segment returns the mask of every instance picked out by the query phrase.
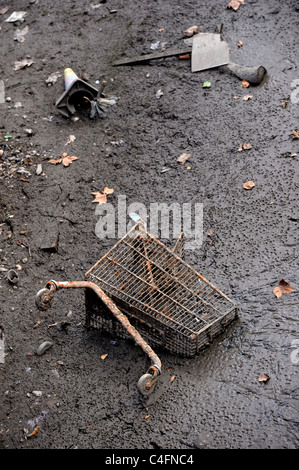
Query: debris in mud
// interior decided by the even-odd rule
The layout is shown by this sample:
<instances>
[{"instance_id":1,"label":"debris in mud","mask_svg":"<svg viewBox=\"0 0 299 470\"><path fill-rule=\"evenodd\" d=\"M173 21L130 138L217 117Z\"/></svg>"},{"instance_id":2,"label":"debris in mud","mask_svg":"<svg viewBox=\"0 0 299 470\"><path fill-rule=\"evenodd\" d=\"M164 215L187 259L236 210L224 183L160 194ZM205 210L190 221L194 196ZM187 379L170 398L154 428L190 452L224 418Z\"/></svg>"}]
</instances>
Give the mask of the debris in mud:
<instances>
[{"instance_id":1,"label":"debris in mud","mask_svg":"<svg viewBox=\"0 0 299 470\"><path fill-rule=\"evenodd\" d=\"M249 143L245 144L241 144L239 148L238 149L239 153L240 152L243 150L248 150L252 148L252 145Z\"/></svg>"},{"instance_id":2,"label":"debris in mud","mask_svg":"<svg viewBox=\"0 0 299 470\"><path fill-rule=\"evenodd\" d=\"M53 346L53 342L52 344L50 341L46 341L44 342L38 347L37 351L37 355L41 355L45 353L44 352Z\"/></svg>"},{"instance_id":3,"label":"debris in mud","mask_svg":"<svg viewBox=\"0 0 299 470\"><path fill-rule=\"evenodd\" d=\"M253 97L254 96L247 94L249 95L244 95L242 99L245 101L251 100Z\"/></svg>"},{"instance_id":4,"label":"debris in mud","mask_svg":"<svg viewBox=\"0 0 299 470\"><path fill-rule=\"evenodd\" d=\"M111 194L115 191L111 188L105 187L102 191L98 192L92 192L91 194L95 196L95 199L91 202L95 203L98 203L99 205L104 204L107 202L107 195Z\"/></svg>"},{"instance_id":5,"label":"debris in mud","mask_svg":"<svg viewBox=\"0 0 299 470\"><path fill-rule=\"evenodd\" d=\"M290 102L287 100L283 102L282 103L281 105L283 106L281 107L285 109L287 106L287 104Z\"/></svg>"},{"instance_id":6,"label":"debris in mud","mask_svg":"<svg viewBox=\"0 0 299 470\"><path fill-rule=\"evenodd\" d=\"M0 15L4 15L8 10L8 6L5 7L0 10Z\"/></svg>"},{"instance_id":7,"label":"debris in mud","mask_svg":"<svg viewBox=\"0 0 299 470\"><path fill-rule=\"evenodd\" d=\"M207 81L205 81L202 86L204 88L210 88L211 86L211 82Z\"/></svg>"},{"instance_id":8,"label":"debris in mud","mask_svg":"<svg viewBox=\"0 0 299 470\"><path fill-rule=\"evenodd\" d=\"M56 102L55 106L64 117L72 117L77 112L89 115L90 119L96 118L96 115L101 118L105 118L107 113L105 109L100 106L100 102L97 98L98 94L100 96L107 82L102 82L100 90L98 90L86 82L80 79L71 68L66 68L64 71L65 91Z\"/></svg>"},{"instance_id":9,"label":"debris in mud","mask_svg":"<svg viewBox=\"0 0 299 470\"><path fill-rule=\"evenodd\" d=\"M14 36L14 40L18 42L23 43L25 40L25 35L28 33L29 29L28 25L27 25L22 29L17 29Z\"/></svg>"},{"instance_id":10,"label":"debris in mud","mask_svg":"<svg viewBox=\"0 0 299 470\"><path fill-rule=\"evenodd\" d=\"M24 68L31 66L34 62L35 63L31 57L27 56L26 58L20 61L16 61L13 68L16 72L17 71Z\"/></svg>"},{"instance_id":11,"label":"debris in mud","mask_svg":"<svg viewBox=\"0 0 299 470\"><path fill-rule=\"evenodd\" d=\"M291 135L293 138L294 139L299 139L299 131L297 130L293 130L291 133Z\"/></svg>"},{"instance_id":12,"label":"debris in mud","mask_svg":"<svg viewBox=\"0 0 299 470\"><path fill-rule=\"evenodd\" d=\"M196 26L193 26L184 31L184 36L187 37L191 37L196 34L198 34L199 30L198 26L194 25Z\"/></svg>"},{"instance_id":13,"label":"debris in mud","mask_svg":"<svg viewBox=\"0 0 299 470\"><path fill-rule=\"evenodd\" d=\"M11 269L10 269L7 274L7 278L10 283L13 284L17 283L19 279L19 276L15 270Z\"/></svg>"},{"instance_id":14,"label":"debris in mud","mask_svg":"<svg viewBox=\"0 0 299 470\"><path fill-rule=\"evenodd\" d=\"M243 0L231 0L227 6L228 10L230 8L234 10L235 11L237 11L240 6L241 5L245 5L245 1Z\"/></svg>"},{"instance_id":15,"label":"debris in mud","mask_svg":"<svg viewBox=\"0 0 299 470\"><path fill-rule=\"evenodd\" d=\"M243 46L243 42L240 40L238 40L237 45L239 48Z\"/></svg>"},{"instance_id":16,"label":"debris in mud","mask_svg":"<svg viewBox=\"0 0 299 470\"><path fill-rule=\"evenodd\" d=\"M54 85L57 81L62 75L61 73L57 71L50 74L49 76L45 81L45 83L49 86Z\"/></svg>"},{"instance_id":17,"label":"debris in mud","mask_svg":"<svg viewBox=\"0 0 299 470\"><path fill-rule=\"evenodd\" d=\"M176 377L175 375L172 375L170 379L170 383L172 383Z\"/></svg>"},{"instance_id":18,"label":"debris in mud","mask_svg":"<svg viewBox=\"0 0 299 470\"><path fill-rule=\"evenodd\" d=\"M252 181L248 181L243 184L243 188L247 190L251 190L254 186L255 188L255 183Z\"/></svg>"},{"instance_id":19,"label":"debris in mud","mask_svg":"<svg viewBox=\"0 0 299 470\"><path fill-rule=\"evenodd\" d=\"M25 436L27 439L32 437L36 435L40 428L40 427L38 424L30 434L26 434Z\"/></svg>"},{"instance_id":20,"label":"debris in mud","mask_svg":"<svg viewBox=\"0 0 299 470\"><path fill-rule=\"evenodd\" d=\"M69 145L71 143L76 139L75 135L70 135L65 145Z\"/></svg>"},{"instance_id":21,"label":"debris in mud","mask_svg":"<svg viewBox=\"0 0 299 470\"><path fill-rule=\"evenodd\" d=\"M271 377L267 374L265 373L261 375L260 376L258 379L259 383L260 382L266 383L270 378Z\"/></svg>"},{"instance_id":22,"label":"debris in mud","mask_svg":"<svg viewBox=\"0 0 299 470\"><path fill-rule=\"evenodd\" d=\"M241 81L241 85L243 88L247 88L251 85L250 84L247 80L243 79Z\"/></svg>"},{"instance_id":23,"label":"debris in mud","mask_svg":"<svg viewBox=\"0 0 299 470\"><path fill-rule=\"evenodd\" d=\"M6 22L11 22L9 23L19 22L17 21L23 22L27 13L24 11L14 11L5 21Z\"/></svg>"},{"instance_id":24,"label":"debris in mud","mask_svg":"<svg viewBox=\"0 0 299 470\"><path fill-rule=\"evenodd\" d=\"M156 99L160 99L163 95L163 92L160 88L156 93Z\"/></svg>"},{"instance_id":25,"label":"debris in mud","mask_svg":"<svg viewBox=\"0 0 299 470\"><path fill-rule=\"evenodd\" d=\"M182 165L190 158L191 154L189 153L183 153L178 157L177 162L180 163Z\"/></svg>"},{"instance_id":26,"label":"debris in mud","mask_svg":"<svg viewBox=\"0 0 299 470\"><path fill-rule=\"evenodd\" d=\"M288 283L283 279L281 279L278 286L273 289L273 293L275 294L277 298L279 298L283 295L281 294L288 294L294 291L291 287L289 283Z\"/></svg>"},{"instance_id":27,"label":"debris in mud","mask_svg":"<svg viewBox=\"0 0 299 470\"><path fill-rule=\"evenodd\" d=\"M48 161L48 163L56 165L62 163L64 167L68 167L73 161L79 159L79 157L73 156L69 156L66 151L63 154L62 152L61 158L56 159L52 159Z\"/></svg>"},{"instance_id":28,"label":"debris in mud","mask_svg":"<svg viewBox=\"0 0 299 470\"><path fill-rule=\"evenodd\" d=\"M100 356L102 360L105 360L108 355L108 353L104 354L103 354Z\"/></svg>"}]
</instances>

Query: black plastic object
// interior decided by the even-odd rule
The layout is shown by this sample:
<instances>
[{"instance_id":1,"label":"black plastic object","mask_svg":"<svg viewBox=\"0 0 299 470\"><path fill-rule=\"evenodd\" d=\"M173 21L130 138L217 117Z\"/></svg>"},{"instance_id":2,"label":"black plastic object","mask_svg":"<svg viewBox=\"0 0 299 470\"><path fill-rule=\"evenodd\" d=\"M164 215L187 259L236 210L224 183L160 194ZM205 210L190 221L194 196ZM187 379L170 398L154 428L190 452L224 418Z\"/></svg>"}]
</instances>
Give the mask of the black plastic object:
<instances>
[{"instance_id":1,"label":"black plastic object","mask_svg":"<svg viewBox=\"0 0 299 470\"><path fill-rule=\"evenodd\" d=\"M65 86L65 90L61 97L57 100L55 105L59 112L66 117L70 117L75 114L77 110L86 108L90 109L92 102L96 102L98 93L98 90L79 78L69 67L64 70Z\"/></svg>"}]
</instances>

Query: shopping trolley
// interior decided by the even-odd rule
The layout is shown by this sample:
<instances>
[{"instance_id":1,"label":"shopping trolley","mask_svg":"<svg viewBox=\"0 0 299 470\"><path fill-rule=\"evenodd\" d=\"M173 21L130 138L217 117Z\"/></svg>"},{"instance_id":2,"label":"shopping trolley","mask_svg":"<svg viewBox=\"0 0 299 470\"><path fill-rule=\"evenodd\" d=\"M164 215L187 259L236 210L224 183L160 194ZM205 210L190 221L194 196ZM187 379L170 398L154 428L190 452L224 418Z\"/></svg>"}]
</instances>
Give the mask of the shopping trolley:
<instances>
[{"instance_id":1,"label":"shopping trolley","mask_svg":"<svg viewBox=\"0 0 299 470\"><path fill-rule=\"evenodd\" d=\"M149 395L153 390L158 377L161 373L161 361L152 348L163 348L171 353L186 357L191 357L210 344L213 339L223 331L226 326L238 316L238 307L234 302L183 260L183 233L172 251L147 231L145 223L140 219L125 236L116 243L85 275L85 281L75 281L59 282L52 280L36 294L36 304L40 310L45 310L52 305L54 294L57 290L64 288L85 288L86 320L86 327L107 332L118 338L132 338L143 350L152 362L145 374L140 377L137 386L142 395Z\"/></svg>"}]
</instances>

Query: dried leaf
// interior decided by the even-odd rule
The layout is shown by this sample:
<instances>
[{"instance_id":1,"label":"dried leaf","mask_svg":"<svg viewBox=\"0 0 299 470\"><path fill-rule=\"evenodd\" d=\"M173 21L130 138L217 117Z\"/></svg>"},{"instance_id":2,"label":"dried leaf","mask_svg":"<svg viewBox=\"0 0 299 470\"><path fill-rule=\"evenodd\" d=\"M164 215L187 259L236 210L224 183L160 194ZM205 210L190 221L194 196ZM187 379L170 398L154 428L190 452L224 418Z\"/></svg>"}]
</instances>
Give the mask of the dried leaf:
<instances>
[{"instance_id":1,"label":"dried leaf","mask_svg":"<svg viewBox=\"0 0 299 470\"><path fill-rule=\"evenodd\" d=\"M242 99L245 101L251 100L253 97L254 96L247 94L249 95L244 95Z\"/></svg>"},{"instance_id":2,"label":"dried leaf","mask_svg":"<svg viewBox=\"0 0 299 470\"><path fill-rule=\"evenodd\" d=\"M243 188L247 190L248 190L252 189L255 185L256 184L252 181L247 181L247 182L243 184Z\"/></svg>"},{"instance_id":3,"label":"dried leaf","mask_svg":"<svg viewBox=\"0 0 299 470\"><path fill-rule=\"evenodd\" d=\"M149 414L145 416L145 419L149 419L150 415L151 414Z\"/></svg>"},{"instance_id":4,"label":"dried leaf","mask_svg":"<svg viewBox=\"0 0 299 470\"><path fill-rule=\"evenodd\" d=\"M115 191L111 188L106 187L100 192L96 192L90 193L95 196L95 198L92 202L98 203L99 205L103 204L107 202L107 195L111 194Z\"/></svg>"},{"instance_id":5,"label":"dried leaf","mask_svg":"<svg viewBox=\"0 0 299 470\"><path fill-rule=\"evenodd\" d=\"M26 67L28 67L35 63L32 58L27 57L21 61L16 61L13 68L16 72L17 71Z\"/></svg>"},{"instance_id":6,"label":"dried leaf","mask_svg":"<svg viewBox=\"0 0 299 470\"><path fill-rule=\"evenodd\" d=\"M261 375L258 379L259 382L267 382L270 378L271 377L267 374L265 373Z\"/></svg>"},{"instance_id":7,"label":"dried leaf","mask_svg":"<svg viewBox=\"0 0 299 470\"><path fill-rule=\"evenodd\" d=\"M287 100L283 102L282 103L282 108L286 108L288 103L290 102Z\"/></svg>"},{"instance_id":8,"label":"dried leaf","mask_svg":"<svg viewBox=\"0 0 299 470\"><path fill-rule=\"evenodd\" d=\"M293 139L299 139L299 131L297 130L293 130L291 134L293 137Z\"/></svg>"},{"instance_id":9,"label":"dried leaf","mask_svg":"<svg viewBox=\"0 0 299 470\"><path fill-rule=\"evenodd\" d=\"M70 135L65 145L69 145L71 143L76 139L75 135Z\"/></svg>"},{"instance_id":10,"label":"dried leaf","mask_svg":"<svg viewBox=\"0 0 299 470\"><path fill-rule=\"evenodd\" d=\"M72 156L66 156L62 158L62 162L63 166L68 167L73 161L78 159L80 157Z\"/></svg>"},{"instance_id":11,"label":"dried leaf","mask_svg":"<svg viewBox=\"0 0 299 470\"><path fill-rule=\"evenodd\" d=\"M198 33L199 31L199 30L198 26L194 25L196 26L193 26L184 31L184 36L188 37L192 37L193 35Z\"/></svg>"},{"instance_id":12,"label":"dried leaf","mask_svg":"<svg viewBox=\"0 0 299 470\"><path fill-rule=\"evenodd\" d=\"M181 164L182 165L188 160L191 154L184 153L182 154L178 157L177 162Z\"/></svg>"},{"instance_id":13,"label":"dried leaf","mask_svg":"<svg viewBox=\"0 0 299 470\"><path fill-rule=\"evenodd\" d=\"M100 356L103 361L108 355L108 353L107 353L105 354L104 354Z\"/></svg>"},{"instance_id":14,"label":"dried leaf","mask_svg":"<svg viewBox=\"0 0 299 470\"><path fill-rule=\"evenodd\" d=\"M240 5L244 5L245 3L245 1L243 0L231 0L227 6L227 8L231 8L236 11L236 9L237 11Z\"/></svg>"},{"instance_id":15,"label":"dried leaf","mask_svg":"<svg viewBox=\"0 0 299 470\"><path fill-rule=\"evenodd\" d=\"M103 191L104 194L108 195L114 193L114 189L106 187L105 187Z\"/></svg>"},{"instance_id":16,"label":"dried leaf","mask_svg":"<svg viewBox=\"0 0 299 470\"><path fill-rule=\"evenodd\" d=\"M273 293L275 294L277 298L279 298L283 295L281 294L288 294L294 291L291 287L289 283L288 283L283 279L281 279L278 286L273 289Z\"/></svg>"},{"instance_id":17,"label":"dried leaf","mask_svg":"<svg viewBox=\"0 0 299 470\"><path fill-rule=\"evenodd\" d=\"M176 376L174 374L170 379L171 384L174 380Z\"/></svg>"},{"instance_id":18,"label":"dried leaf","mask_svg":"<svg viewBox=\"0 0 299 470\"><path fill-rule=\"evenodd\" d=\"M248 150L252 148L252 145L249 143L245 144L241 144L239 148L238 149L239 152L243 150Z\"/></svg>"},{"instance_id":19,"label":"dried leaf","mask_svg":"<svg viewBox=\"0 0 299 470\"><path fill-rule=\"evenodd\" d=\"M72 156L68 156L68 155L66 152L62 153L61 158L56 159L52 159L47 162L55 165L61 163L64 165L62 166L68 167L73 161L78 159L80 157Z\"/></svg>"},{"instance_id":20,"label":"dried leaf","mask_svg":"<svg viewBox=\"0 0 299 470\"><path fill-rule=\"evenodd\" d=\"M239 39L237 43L238 47L242 47L243 46L243 42L240 40Z\"/></svg>"},{"instance_id":21,"label":"dried leaf","mask_svg":"<svg viewBox=\"0 0 299 470\"><path fill-rule=\"evenodd\" d=\"M92 192L91 194L95 196L95 199L91 202L96 203L100 204L98 205L105 204L107 201L107 195L102 193L103 192Z\"/></svg>"},{"instance_id":22,"label":"dried leaf","mask_svg":"<svg viewBox=\"0 0 299 470\"><path fill-rule=\"evenodd\" d=\"M250 85L250 83L246 80L243 79L241 82L241 86L244 88L248 88Z\"/></svg>"}]
</instances>

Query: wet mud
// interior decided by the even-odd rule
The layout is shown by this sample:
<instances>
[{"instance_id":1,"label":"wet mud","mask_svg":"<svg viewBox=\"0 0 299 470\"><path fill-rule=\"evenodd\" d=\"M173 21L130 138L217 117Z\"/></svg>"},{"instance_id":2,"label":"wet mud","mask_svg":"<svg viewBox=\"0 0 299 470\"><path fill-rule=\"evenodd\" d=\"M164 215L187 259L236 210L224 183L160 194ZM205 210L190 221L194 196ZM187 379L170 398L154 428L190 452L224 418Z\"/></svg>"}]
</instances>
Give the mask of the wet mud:
<instances>
[{"instance_id":1,"label":"wet mud","mask_svg":"<svg viewBox=\"0 0 299 470\"><path fill-rule=\"evenodd\" d=\"M4 334L5 356L0 366L0 447L4 449L240 449L298 449L298 261L298 140L291 135L298 127L298 102L295 89L298 77L298 5L295 0L262 2L248 1L236 11L226 8L226 1L109 1L94 9L91 1L0 1L1 9L9 4L9 10L0 17L1 62L0 78L5 84L5 102L0 104L0 150L0 218L1 268L15 269L19 276L17 284L7 282L7 270L0 271L0 327ZM51 309L41 313L35 306L35 295L51 278L59 281L84 280L84 275L118 239L99 239L94 232L98 218L92 194L106 187L115 189L108 199L117 208L118 196L126 196L127 206L136 201L150 208L150 203L203 203L203 242L200 248L186 251L185 260L239 305L239 319L198 356L186 359L157 350L163 366L154 394L144 399L137 391L137 382L149 365L146 355L132 342L85 329L84 290L58 291ZM184 48L183 31L196 23L200 32L216 32L223 23L222 39L229 43L231 61L246 66L264 65L269 73L261 85L242 88L240 79L217 68L191 74L190 61L171 57L136 66L112 67L115 60L152 52L151 45L159 42L167 48ZM63 75L51 87L44 83L52 72L62 72L68 66L93 86L105 79L105 98L117 97L116 104L109 107L106 119L90 119L83 115L76 123L60 115L54 104L64 90ZM80 158L67 167L47 163L64 153ZM18 26L4 21L12 11L26 11L25 22ZM294 291L277 298L272 291L284 278ZM22 44L14 40L15 30L28 24L29 30ZM35 63L15 72L13 64L29 55ZM45 340L53 344L41 356L35 353ZM190 152L190 158L183 166L177 163L178 156ZM251 179L256 185L250 190L244 190L242 184ZM252 148L239 151L240 145L250 143ZM263 374L270 376L266 383L257 380ZM42 164L42 174L36 175L37 165ZM209 89L201 87L206 80L212 84ZM162 240L172 248L175 240ZM77 138L66 146L69 135ZM157 90L164 92L157 100Z\"/></svg>"}]
</instances>

